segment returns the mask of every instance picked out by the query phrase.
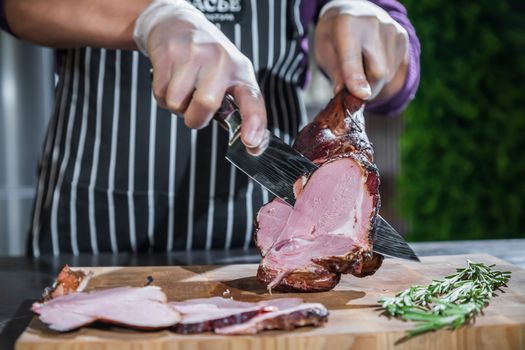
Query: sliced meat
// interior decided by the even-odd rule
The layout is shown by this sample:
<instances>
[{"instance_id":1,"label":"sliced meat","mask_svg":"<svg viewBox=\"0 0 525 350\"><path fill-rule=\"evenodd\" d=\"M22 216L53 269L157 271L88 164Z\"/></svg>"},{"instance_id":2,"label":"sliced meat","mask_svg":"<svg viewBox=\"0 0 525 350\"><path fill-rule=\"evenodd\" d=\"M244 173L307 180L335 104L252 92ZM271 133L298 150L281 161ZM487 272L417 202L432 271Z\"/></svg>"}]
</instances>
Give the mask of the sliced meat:
<instances>
[{"instance_id":1,"label":"sliced meat","mask_svg":"<svg viewBox=\"0 0 525 350\"><path fill-rule=\"evenodd\" d=\"M93 274L91 271L86 272L82 270L73 270L66 264L63 269L62 269L51 287L47 287L44 291L42 298L42 301L46 301L54 298L60 296L66 295L70 293L79 292L84 290Z\"/></svg>"},{"instance_id":2,"label":"sliced meat","mask_svg":"<svg viewBox=\"0 0 525 350\"><path fill-rule=\"evenodd\" d=\"M97 321L122 325L133 328L146 329L154 329L168 327L173 325L180 321L180 316L178 312L168 305L166 295L159 287L153 286L141 287L143 288L125 287L115 288L88 293L80 292L58 297L43 303L38 302L33 304L32 310L39 315L40 320L48 325L52 329L59 331L69 331L91 323Z\"/></svg>"},{"instance_id":3,"label":"sliced meat","mask_svg":"<svg viewBox=\"0 0 525 350\"><path fill-rule=\"evenodd\" d=\"M32 309L44 323L48 324L51 329L63 332L73 330L97 321L138 329L156 329L169 328L178 333L186 334L191 333L213 332L228 334L251 334L267 329L284 329L288 330L305 325L319 325L326 321L328 312L321 304L304 304L302 300L297 298L283 298L257 302L243 302L220 297L194 299L181 302L167 302L166 295L157 286L147 286L142 288L126 287L114 288L86 293L80 292L58 297L43 303L39 302L33 304ZM242 325L246 326L235 328Z\"/></svg>"},{"instance_id":4,"label":"sliced meat","mask_svg":"<svg viewBox=\"0 0 525 350\"><path fill-rule=\"evenodd\" d=\"M246 335L255 334L264 330L272 330L276 329L283 330L291 330L298 327L307 326L317 326L321 325L327 321L328 313L327 309L321 304L317 303L306 303L263 314L252 318L248 321L243 323L215 329L215 333L227 335Z\"/></svg>"},{"instance_id":5,"label":"sliced meat","mask_svg":"<svg viewBox=\"0 0 525 350\"><path fill-rule=\"evenodd\" d=\"M261 208L257 216L256 244L263 257L258 270L257 278L271 290L314 292L330 290L339 282L341 273L350 273L360 277L374 273L381 266L382 256L372 253L373 227L380 204L378 188L379 178L377 169L373 163L373 151L364 129L363 103L343 90L300 132L294 145L297 150L320 166L315 172L298 179L294 187L296 202L294 208L277 198Z\"/></svg>"},{"instance_id":6,"label":"sliced meat","mask_svg":"<svg viewBox=\"0 0 525 350\"><path fill-rule=\"evenodd\" d=\"M213 297L211 298L194 299L181 302L171 302L170 305L182 315L182 319L173 329L178 333L188 334L191 333L199 333L211 331L228 326L243 323L250 319L259 315L285 308L296 306L302 304L302 300L297 298L285 298L255 303L249 302L242 302L220 297Z\"/></svg>"}]
</instances>

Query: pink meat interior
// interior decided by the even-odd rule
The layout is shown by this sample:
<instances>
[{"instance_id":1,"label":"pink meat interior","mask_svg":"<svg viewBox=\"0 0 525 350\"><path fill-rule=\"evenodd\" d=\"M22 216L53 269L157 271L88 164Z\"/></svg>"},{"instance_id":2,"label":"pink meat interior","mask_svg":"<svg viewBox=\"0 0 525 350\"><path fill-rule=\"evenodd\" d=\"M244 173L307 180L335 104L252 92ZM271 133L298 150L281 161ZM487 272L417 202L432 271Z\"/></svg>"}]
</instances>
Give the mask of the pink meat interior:
<instances>
[{"instance_id":1,"label":"pink meat interior","mask_svg":"<svg viewBox=\"0 0 525 350\"><path fill-rule=\"evenodd\" d=\"M159 328L171 326L180 320L180 315L166 303L166 295L159 287L153 286L141 287L143 288L123 287L95 291L90 293L79 292L57 297L47 302L33 304L32 310L39 315L39 318L53 329L61 331L68 331L90 323L96 320L103 320L107 323L117 323L139 328Z\"/></svg>"},{"instance_id":2,"label":"pink meat interior","mask_svg":"<svg viewBox=\"0 0 525 350\"><path fill-rule=\"evenodd\" d=\"M260 209L258 216L259 230L257 234L257 240L267 263L277 266L282 270L300 269L310 264L311 259L344 255L358 247L367 248L370 219L373 213L373 199L367 189L365 172L352 158L343 158L338 160L326 163L313 173L305 186L299 193L294 209L278 198Z\"/></svg>"},{"instance_id":3,"label":"pink meat interior","mask_svg":"<svg viewBox=\"0 0 525 350\"><path fill-rule=\"evenodd\" d=\"M264 310L264 312L287 309L298 306L303 303L302 299L296 298L282 298L258 302L243 302L221 297L210 297L212 298L193 299L181 302L171 302L170 306L182 314L182 323L190 324L204 322L211 320L216 320L234 315L238 315L250 311Z\"/></svg>"}]
</instances>

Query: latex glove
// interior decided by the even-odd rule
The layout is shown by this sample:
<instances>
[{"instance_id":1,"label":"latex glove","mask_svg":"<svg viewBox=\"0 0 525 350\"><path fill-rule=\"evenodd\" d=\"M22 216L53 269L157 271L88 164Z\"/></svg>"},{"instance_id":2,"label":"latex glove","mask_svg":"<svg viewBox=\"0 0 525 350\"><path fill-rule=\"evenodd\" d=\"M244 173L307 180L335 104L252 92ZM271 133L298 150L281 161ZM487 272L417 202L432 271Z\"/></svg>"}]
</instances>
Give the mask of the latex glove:
<instances>
[{"instance_id":1,"label":"latex glove","mask_svg":"<svg viewBox=\"0 0 525 350\"><path fill-rule=\"evenodd\" d=\"M315 57L319 66L329 77L334 85L334 93L339 92L344 86L355 96L366 100L387 98L393 95L401 89L406 77L409 59L408 52L408 35L405 29L390 17L388 13L378 6L366 0L334 0L325 5L321 11L315 34Z\"/></svg>"},{"instance_id":2,"label":"latex glove","mask_svg":"<svg viewBox=\"0 0 525 350\"><path fill-rule=\"evenodd\" d=\"M153 90L158 103L173 112L182 113L187 127L198 129L207 125L220 106L226 92L231 93L239 106L243 120L241 131L241 139L247 147L257 147L263 140L267 122L264 102L250 60L240 52L228 38L198 10L183 0L156 0L137 18L134 30L134 39L139 49L150 58L154 69Z\"/></svg>"}]
</instances>

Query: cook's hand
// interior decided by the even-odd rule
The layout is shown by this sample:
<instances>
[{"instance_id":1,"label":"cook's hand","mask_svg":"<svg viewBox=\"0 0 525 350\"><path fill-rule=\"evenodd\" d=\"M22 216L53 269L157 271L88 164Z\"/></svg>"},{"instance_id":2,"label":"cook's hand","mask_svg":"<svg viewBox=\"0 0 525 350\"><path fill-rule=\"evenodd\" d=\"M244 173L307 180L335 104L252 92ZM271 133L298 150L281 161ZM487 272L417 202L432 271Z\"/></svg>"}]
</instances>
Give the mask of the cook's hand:
<instances>
[{"instance_id":1,"label":"cook's hand","mask_svg":"<svg viewBox=\"0 0 525 350\"><path fill-rule=\"evenodd\" d=\"M226 91L233 95L243 118L241 137L244 144L249 147L256 147L262 142L267 123L265 105L257 83L252 65L248 58L242 54L228 38L198 10L183 0L156 0L137 19L134 32L134 37L138 47L142 52L150 57L154 69L153 90L159 105L175 112L182 113L187 127L199 129L207 125L220 106Z\"/></svg>"},{"instance_id":2,"label":"cook's hand","mask_svg":"<svg viewBox=\"0 0 525 350\"><path fill-rule=\"evenodd\" d=\"M401 89L405 81L408 64L408 35L405 29L390 17L388 13L378 6L366 0L333 0L322 8L315 34L315 57L318 64L329 77L334 85L335 94L345 86L352 94L362 99L369 100L376 98L383 99L393 95Z\"/></svg>"}]
</instances>

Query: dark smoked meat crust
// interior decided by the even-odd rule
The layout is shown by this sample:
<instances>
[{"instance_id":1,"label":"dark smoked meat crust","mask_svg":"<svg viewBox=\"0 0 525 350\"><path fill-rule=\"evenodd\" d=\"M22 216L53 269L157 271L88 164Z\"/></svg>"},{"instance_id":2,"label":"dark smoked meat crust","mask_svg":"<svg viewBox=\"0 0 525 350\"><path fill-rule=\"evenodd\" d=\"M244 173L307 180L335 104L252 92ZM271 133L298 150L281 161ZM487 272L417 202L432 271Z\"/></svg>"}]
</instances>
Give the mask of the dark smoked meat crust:
<instances>
[{"instance_id":1,"label":"dark smoked meat crust","mask_svg":"<svg viewBox=\"0 0 525 350\"><path fill-rule=\"evenodd\" d=\"M342 274L351 274L357 277L365 277L374 274L381 265L384 257L380 254L358 251L353 251L343 256L338 256L324 257L321 259L314 259L312 262L316 264L318 268L314 270L296 270L284 277L280 283L272 289L283 292L319 292L328 291L334 288L339 282ZM266 285L276 278L278 273L275 269L270 268L263 263L258 266L257 277L258 281Z\"/></svg>"},{"instance_id":2,"label":"dark smoked meat crust","mask_svg":"<svg viewBox=\"0 0 525 350\"><path fill-rule=\"evenodd\" d=\"M374 233L372 228L380 207L379 184L379 173L377 168L373 163L373 148L367 137L364 126L364 118L362 112L363 102L343 90L332 99L325 109L320 112L313 120L300 131L293 146L304 155L318 165L344 158L351 158L359 164L365 173L367 189L372 197L374 210L370 218L370 226L368 240L368 247L355 249L342 256L322 257L314 260L308 270L298 271L293 271L284 278L273 289L281 291L302 292L317 292L331 290L339 283L341 273L349 273L357 277L363 277L374 274L382 263L384 257L371 251ZM260 282L267 285L278 275L278 271L266 265L263 258L258 270L257 277ZM258 229L254 237L257 245Z\"/></svg>"},{"instance_id":3,"label":"dark smoked meat crust","mask_svg":"<svg viewBox=\"0 0 525 350\"><path fill-rule=\"evenodd\" d=\"M285 292L320 292L333 289L340 282L340 274L331 272L319 265L318 268L313 271L301 270L297 270L285 276L279 284L273 288L278 291ZM260 263L257 274L257 279L265 285L268 285L271 281L277 277L278 271Z\"/></svg>"},{"instance_id":4,"label":"dark smoked meat crust","mask_svg":"<svg viewBox=\"0 0 525 350\"><path fill-rule=\"evenodd\" d=\"M315 308L311 309L299 310L291 313L268 319L256 325L256 329L253 333L263 330L269 330L276 329L289 331L298 327L309 326L319 326L327 322L329 313L326 309L322 310Z\"/></svg>"},{"instance_id":5,"label":"dark smoked meat crust","mask_svg":"<svg viewBox=\"0 0 525 350\"><path fill-rule=\"evenodd\" d=\"M347 154L359 154L368 159L369 163L373 162L373 150L371 145L365 132L363 116L362 113L357 113L363 106L363 101L359 100L343 90L335 96L321 112L316 116L312 122L308 124L301 130L292 146L309 159L319 164L335 157Z\"/></svg>"},{"instance_id":6,"label":"dark smoked meat crust","mask_svg":"<svg viewBox=\"0 0 525 350\"><path fill-rule=\"evenodd\" d=\"M360 249L355 250L350 252L343 256L338 256L324 257L321 259L313 259L313 262L322 266L328 270L337 273L351 274L358 277L363 277L374 273L377 268L382 264L382 256L376 254L374 255L367 251L364 251ZM380 261L375 260L377 256L381 257Z\"/></svg>"},{"instance_id":7,"label":"dark smoked meat crust","mask_svg":"<svg viewBox=\"0 0 525 350\"><path fill-rule=\"evenodd\" d=\"M202 322L194 323L180 323L176 325L172 328L176 333L185 334L191 334L207 332L213 332L216 328L220 328L246 322L254 317L264 313L262 309L260 310L253 310L232 315L227 317L223 317L215 320L207 320Z\"/></svg>"},{"instance_id":8,"label":"dark smoked meat crust","mask_svg":"<svg viewBox=\"0 0 525 350\"><path fill-rule=\"evenodd\" d=\"M376 253L372 253L372 255L367 258L363 260L363 264L361 268L361 272L359 273L352 273L354 276L359 277L365 277L371 275L373 275L379 268L382 264L384 257L384 256Z\"/></svg>"}]
</instances>

